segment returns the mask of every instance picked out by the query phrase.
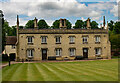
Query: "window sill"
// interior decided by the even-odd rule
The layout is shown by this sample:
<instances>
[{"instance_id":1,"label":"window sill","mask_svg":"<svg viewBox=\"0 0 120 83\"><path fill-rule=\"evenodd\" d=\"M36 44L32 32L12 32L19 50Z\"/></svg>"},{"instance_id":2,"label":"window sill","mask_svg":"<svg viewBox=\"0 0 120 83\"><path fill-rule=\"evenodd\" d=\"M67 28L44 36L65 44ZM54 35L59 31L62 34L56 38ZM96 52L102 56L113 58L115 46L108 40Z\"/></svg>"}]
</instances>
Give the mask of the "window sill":
<instances>
[{"instance_id":1,"label":"window sill","mask_svg":"<svg viewBox=\"0 0 120 83\"><path fill-rule=\"evenodd\" d=\"M40 43L43 44L48 44L46 43Z\"/></svg>"},{"instance_id":2,"label":"window sill","mask_svg":"<svg viewBox=\"0 0 120 83\"><path fill-rule=\"evenodd\" d=\"M56 56L58 58L62 56Z\"/></svg>"},{"instance_id":3,"label":"window sill","mask_svg":"<svg viewBox=\"0 0 120 83\"><path fill-rule=\"evenodd\" d=\"M75 42L71 42L68 44L75 44Z\"/></svg>"},{"instance_id":4,"label":"window sill","mask_svg":"<svg viewBox=\"0 0 120 83\"><path fill-rule=\"evenodd\" d=\"M88 42L83 42L83 44L88 44Z\"/></svg>"},{"instance_id":5,"label":"window sill","mask_svg":"<svg viewBox=\"0 0 120 83\"><path fill-rule=\"evenodd\" d=\"M32 59L34 57L32 56L28 56L29 59Z\"/></svg>"},{"instance_id":6,"label":"window sill","mask_svg":"<svg viewBox=\"0 0 120 83\"><path fill-rule=\"evenodd\" d=\"M26 43L29 45L33 45L33 43Z\"/></svg>"},{"instance_id":7,"label":"window sill","mask_svg":"<svg viewBox=\"0 0 120 83\"><path fill-rule=\"evenodd\" d=\"M100 42L95 42L95 44L100 44Z\"/></svg>"},{"instance_id":8,"label":"window sill","mask_svg":"<svg viewBox=\"0 0 120 83\"><path fill-rule=\"evenodd\" d=\"M75 55L71 55L73 56L69 56L71 57L75 57Z\"/></svg>"},{"instance_id":9,"label":"window sill","mask_svg":"<svg viewBox=\"0 0 120 83\"><path fill-rule=\"evenodd\" d=\"M58 44L62 44L60 43L55 43Z\"/></svg>"}]
</instances>

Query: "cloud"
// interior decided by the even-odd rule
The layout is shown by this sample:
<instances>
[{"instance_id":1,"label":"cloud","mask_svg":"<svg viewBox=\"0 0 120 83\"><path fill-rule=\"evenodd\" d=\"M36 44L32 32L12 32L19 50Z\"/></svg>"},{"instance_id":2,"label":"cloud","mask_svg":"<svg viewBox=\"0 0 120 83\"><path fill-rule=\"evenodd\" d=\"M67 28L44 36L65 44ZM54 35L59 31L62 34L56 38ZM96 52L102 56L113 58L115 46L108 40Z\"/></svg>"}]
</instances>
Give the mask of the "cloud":
<instances>
[{"instance_id":1,"label":"cloud","mask_svg":"<svg viewBox=\"0 0 120 83\"><path fill-rule=\"evenodd\" d=\"M2 8L1 8L3 11L5 15L5 17L10 23L10 25L15 25L16 21L16 17L17 13L19 15L24 15L29 17L27 17L22 18L21 16L21 22L24 26L27 21L25 20L28 19L34 19L34 17L37 17L39 19L44 18L42 19L46 19L47 23L51 25L53 23L49 23L54 21L50 19L52 18L71 17L73 16L76 17L86 17L84 18L89 17L93 19L91 20L99 20L101 16L104 12L103 10L109 10L114 7L114 4L113 3L105 2L107 3L102 2L98 3L88 4L88 6L87 7L84 3L80 3L75 0L35 0L37 1L31 0L10 0L10 2L3 2L2 4ZM110 11L115 14L114 8L113 10Z\"/></svg>"},{"instance_id":2,"label":"cloud","mask_svg":"<svg viewBox=\"0 0 120 83\"><path fill-rule=\"evenodd\" d=\"M112 9L109 11L114 14L114 16L118 17L118 5L114 5Z\"/></svg>"}]
</instances>

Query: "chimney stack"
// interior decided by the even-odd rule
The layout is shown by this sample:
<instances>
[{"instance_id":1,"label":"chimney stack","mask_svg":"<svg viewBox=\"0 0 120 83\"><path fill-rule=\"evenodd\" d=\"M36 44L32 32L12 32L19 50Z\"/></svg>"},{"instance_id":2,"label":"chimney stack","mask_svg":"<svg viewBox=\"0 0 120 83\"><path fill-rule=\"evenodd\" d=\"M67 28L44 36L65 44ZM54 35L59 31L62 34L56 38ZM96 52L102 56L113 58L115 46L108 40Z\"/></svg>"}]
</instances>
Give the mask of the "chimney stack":
<instances>
[{"instance_id":1,"label":"chimney stack","mask_svg":"<svg viewBox=\"0 0 120 83\"><path fill-rule=\"evenodd\" d=\"M91 25L90 27L90 18L88 18L87 21L87 29L90 29Z\"/></svg>"},{"instance_id":2,"label":"chimney stack","mask_svg":"<svg viewBox=\"0 0 120 83\"><path fill-rule=\"evenodd\" d=\"M17 28L19 28L19 16L17 14Z\"/></svg>"},{"instance_id":3,"label":"chimney stack","mask_svg":"<svg viewBox=\"0 0 120 83\"><path fill-rule=\"evenodd\" d=\"M105 16L103 16L103 27L105 30Z\"/></svg>"},{"instance_id":4,"label":"chimney stack","mask_svg":"<svg viewBox=\"0 0 120 83\"><path fill-rule=\"evenodd\" d=\"M37 20L35 16L34 23L34 28L37 28Z\"/></svg>"},{"instance_id":5,"label":"chimney stack","mask_svg":"<svg viewBox=\"0 0 120 83\"><path fill-rule=\"evenodd\" d=\"M59 27L62 28L66 28L66 19L60 19L60 23Z\"/></svg>"}]
</instances>

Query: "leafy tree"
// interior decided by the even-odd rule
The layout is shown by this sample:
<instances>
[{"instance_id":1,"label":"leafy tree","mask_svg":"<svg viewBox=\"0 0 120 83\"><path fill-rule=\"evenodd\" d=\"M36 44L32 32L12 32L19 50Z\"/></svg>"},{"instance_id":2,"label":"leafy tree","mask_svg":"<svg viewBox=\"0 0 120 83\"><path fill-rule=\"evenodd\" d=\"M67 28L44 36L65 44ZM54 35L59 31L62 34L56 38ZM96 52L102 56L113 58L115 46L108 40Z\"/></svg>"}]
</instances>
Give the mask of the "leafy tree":
<instances>
[{"instance_id":1,"label":"leafy tree","mask_svg":"<svg viewBox=\"0 0 120 83\"><path fill-rule=\"evenodd\" d=\"M98 23L95 21L93 21L89 24L91 24L91 29L98 29Z\"/></svg>"},{"instance_id":2,"label":"leafy tree","mask_svg":"<svg viewBox=\"0 0 120 83\"><path fill-rule=\"evenodd\" d=\"M112 34L114 33L110 34L110 40L112 48L113 49L115 49L120 48L120 34Z\"/></svg>"},{"instance_id":3,"label":"leafy tree","mask_svg":"<svg viewBox=\"0 0 120 83\"><path fill-rule=\"evenodd\" d=\"M83 28L87 29L86 28L87 24L87 21L84 21Z\"/></svg>"},{"instance_id":4,"label":"leafy tree","mask_svg":"<svg viewBox=\"0 0 120 83\"><path fill-rule=\"evenodd\" d=\"M23 26L19 26L19 29L23 29L24 27Z\"/></svg>"},{"instance_id":5,"label":"leafy tree","mask_svg":"<svg viewBox=\"0 0 120 83\"><path fill-rule=\"evenodd\" d=\"M39 20L38 24L38 28L41 29L48 29L49 27L45 20L44 19L40 19L42 20Z\"/></svg>"},{"instance_id":6,"label":"leafy tree","mask_svg":"<svg viewBox=\"0 0 120 83\"><path fill-rule=\"evenodd\" d=\"M113 33L118 34L120 34L120 22L116 22L113 28Z\"/></svg>"},{"instance_id":7,"label":"leafy tree","mask_svg":"<svg viewBox=\"0 0 120 83\"><path fill-rule=\"evenodd\" d=\"M55 20L53 23L53 26L51 26L55 29L59 28L60 22L59 20ZM66 20L66 23L67 29L71 29L72 25L69 21L70 20Z\"/></svg>"},{"instance_id":8,"label":"leafy tree","mask_svg":"<svg viewBox=\"0 0 120 83\"><path fill-rule=\"evenodd\" d=\"M34 20L30 20L26 23L25 28L28 28L33 29L34 27Z\"/></svg>"},{"instance_id":9,"label":"leafy tree","mask_svg":"<svg viewBox=\"0 0 120 83\"><path fill-rule=\"evenodd\" d=\"M77 20L74 27L72 27L76 29L79 28L83 28L84 22L81 20Z\"/></svg>"},{"instance_id":10,"label":"leafy tree","mask_svg":"<svg viewBox=\"0 0 120 83\"><path fill-rule=\"evenodd\" d=\"M55 29L59 28L60 21L59 20L55 20L53 23L53 26L51 26Z\"/></svg>"},{"instance_id":11,"label":"leafy tree","mask_svg":"<svg viewBox=\"0 0 120 83\"><path fill-rule=\"evenodd\" d=\"M16 36L16 26L12 26L11 29L12 27L12 32L11 36Z\"/></svg>"},{"instance_id":12,"label":"leafy tree","mask_svg":"<svg viewBox=\"0 0 120 83\"><path fill-rule=\"evenodd\" d=\"M66 20L66 23L67 29L71 29L72 25L69 21L70 20Z\"/></svg>"},{"instance_id":13,"label":"leafy tree","mask_svg":"<svg viewBox=\"0 0 120 83\"><path fill-rule=\"evenodd\" d=\"M112 31L113 31L114 23L115 22L111 20L109 24L108 22L109 30Z\"/></svg>"}]
</instances>

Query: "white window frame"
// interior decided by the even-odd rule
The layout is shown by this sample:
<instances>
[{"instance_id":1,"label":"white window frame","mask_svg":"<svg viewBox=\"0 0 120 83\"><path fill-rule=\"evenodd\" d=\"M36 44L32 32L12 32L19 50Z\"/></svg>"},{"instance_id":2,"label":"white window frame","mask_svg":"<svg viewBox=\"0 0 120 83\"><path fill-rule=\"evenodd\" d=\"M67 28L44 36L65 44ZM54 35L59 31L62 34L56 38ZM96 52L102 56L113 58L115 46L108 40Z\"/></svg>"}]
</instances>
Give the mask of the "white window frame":
<instances>
[{"instance_id":1,"label":"white window frame","mask_svg":"<svg viewBox=\"0 0 120 83\"><path fill-rule=\"evenodd\" d=\"M28 38L28 43L33 43L33 38L34 37L30 36L26 38Z\"/></svg>"},{"instance_id":2,"label":"white window frame","mask_svg":"<svg viewBox=\"0 0 120 83\"><path fill-rule=\"evenodd\" d=\"M56 56L61 56L62 50L61 48L56 48L55 50Z\"/></svg>"},{"instance_id":3,"label":"white window frame","mask_svg":"<svg viewBox=\"0 0 120 83\"><path fill-rule=\"evenodd\" d=\"M57 36L56 39L56 43L61 43L61 37Z\"/></svg>"},{"instance_id":4,"label":"white window frame","mask_svg":"<svg viewBox=\"0 0 120 83\"><path fill-rule=\"evenodd\" d=\"M95 42L100 42L101 37L100 36L96 36L95 38Z\"/></svg>"},{"instance_id":5,"label":"white window frame","mask_svg":"<svg viewBox=\"0 0 120 83\"><path fill-rule=\"evenodd\" d=\"M32 49L28 49L27 52L27 57L33 57L34 56L34 52L33 54L34 50Z\"/></svg>"},{"instance_id":6,"label":"white window frame","mask_svg":"<svg viewBox=\"0 0 120 83\"><path fill-rule=\"evenodd\" d=\"M47 37L45 36L43 36L41 40L42 43L47 43Z\"/></svg>"},{"instance_id":7,"label":"white window frame","mask_svg":"<svg viewBox=\"0 0 120 83\"><path fill-rule=\"evenodd\" d=\"M70 56L75 56L76 49L74 48L70 48L69 50Z\"/></svg>"},{"instance_id":8,"label":"white window frame","mask_svg":"<svg viewBox=\"0 0 120 83\"><path fill-rule=\"evenodd\" d=\"M83 37L83 43L87 43L88 41L88 37Z\"/></svg>"},{"instance_id":9,"label":"white window frame","mask_svg":"<svg viewBox=\"0 0 120 83\"><path fill-rule=\"evenodd\" d=\"M75 37L70 36L69 39L70 39L70 43L74 43L75 41Z\"/></svg>"},{"instance_id":10,"label":"white window frame","mask_svg":"<svg viewBox=\"0 0 120 83\"><path fill-rule=\"evenodd\" d=\"M100 48L95 48L95 55L101 55L102 53L102 49Z\"/></svg>"}]
</instances>

